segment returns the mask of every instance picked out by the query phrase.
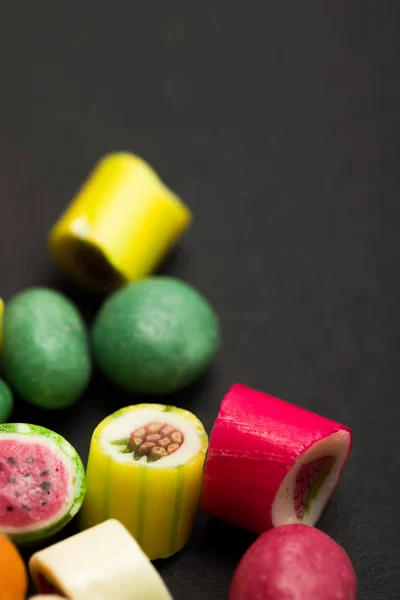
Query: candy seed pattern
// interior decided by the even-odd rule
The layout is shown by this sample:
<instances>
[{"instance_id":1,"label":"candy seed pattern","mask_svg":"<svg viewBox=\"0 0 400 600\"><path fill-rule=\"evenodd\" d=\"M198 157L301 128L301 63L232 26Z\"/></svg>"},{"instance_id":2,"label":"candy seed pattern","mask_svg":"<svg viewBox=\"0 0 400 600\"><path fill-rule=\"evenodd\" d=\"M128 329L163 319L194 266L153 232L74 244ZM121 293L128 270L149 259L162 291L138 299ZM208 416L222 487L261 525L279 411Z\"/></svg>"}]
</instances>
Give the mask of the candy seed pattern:
<instances>
[{"instance_id":1,"label":"candy seed pattern","mask_svg":"<svg viewBox=\"0 0 400 600\"><path fill-rule=\"evenodd\" d=\"M296 514L299 519L303 518L307 509L310 493L318 478L322 470L327 469L328 473L334 462L334 457L327 456L315 460L302 466L297 475L296 480L296 484L294 494L294 501Z\"/></svg>"},{"instance_id":2,"label":"candy seed pattern","mask_svg":"<svg viewBox=\"0 0 400 600\"><path fill-rule=\"evenodd\" d=\"M69 499L60 494L60 489L68 486L68 474L67 467L58 456L52 455L48 457L40 444L31 444L23 446L17 441L0 439L0 525L7 528L9 525L15 527L24 527L33 525L55 514L68 504ZM31 456L34 451L37 457Z\"/></svg>"},{"instance_id":3,"label":"candy seed pattern","mask_svg":"<svg viewBox=\"0 0 400 600\"><path fill-rule=\"evenodd\" d=\"M177 451L181 446L184 440L184 436L180 431L173 427L160 422L154 422L140 428L131 434L130 445L134 453L140 457L147 455L147 462L156 461Z\"/></svg>"},{"instance_id":4,"label":"candy seed pattern","mask_svg":"<svg viewBox=\"0 0 400 600\"><path fill-rule=\"evenodd\" d=\"M147 462L154 462L172 454L178 450L184 442L184 434L176 428L161 422L152 422L133 431L128 440L117 440L111 443L121 447L119 452L124 454L127 453L133 453L133 460L139 460L147 456Z\"/></svg>"}]
</instances>

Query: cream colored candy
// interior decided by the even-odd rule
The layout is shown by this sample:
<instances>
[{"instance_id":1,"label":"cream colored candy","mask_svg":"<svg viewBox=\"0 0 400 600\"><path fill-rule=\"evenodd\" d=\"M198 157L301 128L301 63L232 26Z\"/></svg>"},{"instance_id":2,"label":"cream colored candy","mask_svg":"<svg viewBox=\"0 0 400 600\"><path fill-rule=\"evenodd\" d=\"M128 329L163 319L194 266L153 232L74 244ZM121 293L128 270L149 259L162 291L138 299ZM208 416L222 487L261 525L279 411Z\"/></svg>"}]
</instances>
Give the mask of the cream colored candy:
<instances>
[{"instance_id":1,"label":"cream colored candy","mask_svg":"<svg viewBox=\"0 0 400 600\"><path fill-rule=\"evenodd\" d=\"M119 521L111 519L34 554L29 563L30 573L38 591L45 594L59 594L73 600L173 600L162 579L147 557L134 539Z\"/></svg>"},{"instance_id":2,"label":"cream colored candy","mask_svg":"<svg viewBox=\"0 0 400 600\"><path fill-rule=\"evenodd\" d=\"M64 596L64 598L60 596L56 595L51 595L45 594L47 595L36 595L29 598L28 600L66 600Z\"/></svg>"}]
</instances>

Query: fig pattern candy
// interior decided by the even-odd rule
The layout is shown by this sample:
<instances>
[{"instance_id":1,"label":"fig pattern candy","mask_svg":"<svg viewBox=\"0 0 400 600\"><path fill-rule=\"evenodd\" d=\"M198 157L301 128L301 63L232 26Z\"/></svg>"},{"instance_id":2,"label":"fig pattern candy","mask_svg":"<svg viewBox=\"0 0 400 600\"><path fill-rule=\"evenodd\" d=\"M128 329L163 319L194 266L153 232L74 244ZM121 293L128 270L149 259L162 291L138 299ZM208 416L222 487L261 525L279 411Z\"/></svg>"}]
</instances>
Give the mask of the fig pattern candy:
<instances>
[{"instance_id":1,"label":"fig pattern candy","mask_svg":"<svg viewBox=\"0 0 400 600\"><path fill-rule=\"evenodd\" d=\"M211 434L205 469L201 505L204 512L258 534L272 527L292 523L316 524L339 481L352 444L351 430L347 427L290 403L242 385L234 385L223 400Z\"/></svg>"}]
</instances>

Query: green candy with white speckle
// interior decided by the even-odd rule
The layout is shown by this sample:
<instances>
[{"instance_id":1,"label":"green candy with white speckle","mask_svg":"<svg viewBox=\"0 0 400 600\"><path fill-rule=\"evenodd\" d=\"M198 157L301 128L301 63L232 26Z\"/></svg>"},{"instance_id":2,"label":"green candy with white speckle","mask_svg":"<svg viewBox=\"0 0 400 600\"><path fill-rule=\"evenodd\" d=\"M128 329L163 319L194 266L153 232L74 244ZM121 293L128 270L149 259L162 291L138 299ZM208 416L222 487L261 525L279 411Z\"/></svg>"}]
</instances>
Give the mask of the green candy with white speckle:
<instances>
[{"instance_id":1,"label":"green candy with white speckle","mask_svg":"<svg viewBox=\"0 0 400 600\"><path fill-rule=\"evenodd\" d=\"M4 381L0 380L0 423L5 423L8 419L11 413L13 406L13 395L11 390Z\"/></svg>"},{"instance_id":2,"label":"green candy with white speckle","mask_svg":"<svg viewBox=\"0 0 400 600\"><path fill-rule=\"evenodd\" d=\"M19 293L6 304L3 323L3 362L5 378L22 398L31 403L45 409L60 409L75 403L79 399L89 382L91 374L91 362L87 331L83 321L75 305L61 293L45 288L32 288Z\"/></svg>"},{"instance_id":3,"label":"green candy with white speckle","mask_svg":"<svg viewBox=\"0 0 400 600\"><path fill-rule=\"evenodd\" d=\"M130 284L121 289L105 301L98 314L92 330L92 338L94 357L103 373L116 384L132 392L148 394L163 394L175 392L194 382L211 364L220 346L220 329L219 320L214 310L206 298L190 285L178 279L158 276L145 279L139 282Z\"/></svg>"}]
</instances>

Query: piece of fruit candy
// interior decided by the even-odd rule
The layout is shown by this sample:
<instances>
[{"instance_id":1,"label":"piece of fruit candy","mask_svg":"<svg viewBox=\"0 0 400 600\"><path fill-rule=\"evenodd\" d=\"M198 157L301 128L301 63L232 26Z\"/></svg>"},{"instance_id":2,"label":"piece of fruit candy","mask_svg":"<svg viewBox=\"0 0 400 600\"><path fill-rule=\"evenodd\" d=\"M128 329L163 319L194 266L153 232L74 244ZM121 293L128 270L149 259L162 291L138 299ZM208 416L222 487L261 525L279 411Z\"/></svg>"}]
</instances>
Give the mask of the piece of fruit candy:
<instances>
[{"instance_id":1,"label":"piece of fruit candy","mask_svg":"<svg viewBox=\"0 0 400 600\"><path fill-rule=\"evenodd\" d=\"M276 528L261 535L245 554L235 572L230 591L229 600L248 600L252 598L264 600L356 600L356 577L351 561L346 553L337 543L324 533L310 526L301 524L293 524Z\"/></svg>"},{"instance_id":2,"label":"piece of fruit candy","mask_svg":"<svg viewBox=\"0 0 400 600\"><path fill-rule=\"evenodd\" d=\"M48 594L41 594L33 596L32 596L27 600L66 600L65 597L59 596L60 595Z\"/></svg>"},{"instance_id":3,"label":"piece of fruit candy","mask_svg":"<svg viewBox=\"0 0 400 600\"><path fill-rule=\"evenodd\" d=\"M80 315L75 306L63 295L53 290L42 288L32 288L16 295L6 306L3 325L3 360L5 376L17 392L26 400L33 404L46 409L60 409L75 403L79 398L88 384L91 373L91 362L87 331Z\"/></svg>"},{"instance_id":4,"label":"piece of fruit candy","mask_svg":"<svg viewBox=\"0 0 400 600\"><path fill-rule=\"evenodd\" d=\"M42 594L38 595L32 596L27 600L66 600L65 597L59 596L60 595L48 594Z\"/></svg>"},{"instance_id":5,"label":"piece of fruit candy","mask_svg":"<svg viewBox=\"0 0 400 600\"><path fill-rule=\"evenodd\" d=\"M116 520L110 519L94 527L62 541L33 555L29 564L31 576L38 590L43 593L56 593L67 596L68 600L173 600L157 571L124 526Z\"/></svg>"},{"instance_id":6,"label":"piece of fruit candy","mask_svg":"<svg viewBox=\"0 0 400 600\"><path fill-rule=\"evenodd\" d=\"M150 166L140 158L130 153L117 153L108 155L101 160L50 234L50 250L57 263L80 284L95 291L107 293L125 283L139 279L153 272L191 222L191 213L179 198L169 190Z\"/></svg>"},{"instance_id":7,"label":"piece of fruit candy","mask_svg":"<svg viewBox=\"0 0 400 600\"><path fill-rule=\"evenodd\" d=\"M25 600L28 584L28 579L26 569L23 560L15 546L7 537L0 535L0 600Z\"/></svg>"},{"instance_id":8,"label":"piece of fruit candy","mask_svg":"<svg viewBox=\"0 0 400 600\"><path fill-rule=\"evenodd\" d=\"M210 365L219 347L220 340L219 321L213 309L205 298L192 287L182 281L167 277L154 277L124 287L104 302L95 321L92 334L93 346L95 359L103 372L115 383L133 392L159 394L171 393L187 386L202 374Z\"/></svg>"},{"instance_id":9,"label":"piece of fruit candy","mask_svg":"<svg viewBox=\"0 0 400 600\"><path fill-rule=\"evenodd\" d=\"M261 533L271 527L291 523L315 524L332 494L339 480L351 446L352 438L351 431L345 426L284 401L241 385L235 385L223 399L218 416L212 431L204 475L204 482L201 505L204 512L255 533Z\"/></svg>"},{"instance_id":10,"label":"piece of fruit candy","mask_svg":"<svg viewBox=\"0 0 400 600\"><path fill-rule=\"evenodd\" d=\"M7 384L4 381L0 380L0 423L7 421L12 411L13 405L13 395L11 390Z\"/></svg>"},{"instance_id":11,"label":"piece of fruit candy","mask_svg":"<svg viewBox=\"0 0 400 600\"><path fill-rule=\"evenodd\" d=\"M46 538L60 530L71 520L81 507L85 491L85 476L83 464L73 447L60 435L43 427L22 423L0 424L0 533L4 533L17 543L21 544Z\"/></svg>"},{"instance_id":12,"label":"piece of fruit candy","mask_svg":"<svg viewBox=\"0 0 400 600\"><path fill-rule=\"evenodd\" d=\"M142 404L121 409L104 420L95 430L91 442L87 472L87 493L81 514L81 524L83 528L91 527L107 518L117 518L132 534L150 559L165 558L181 550L191 535L201 490L204 462L208 439L201 422L191 413L185 410L157 404Z\"/></svg>"},{"instance_id":13,"label":"piece of fruit candy","mask_svg":"<svg viewBox=\"0 0 400 600\"><path fill-rule=\"evenodd\" d=\"M27 600L66 600L65 597L59 596L60 595L48 594L42 594L38 595L32 596Z\"/></svg>"},{"instance_id":14,"label":"piece of fruit candy","mask_svg":"<svg viewBox=\"0 0 400 600\"><path fill-rule=\"evenodd\" d=\"M0 297L0 349L1 351L2 343L2 334L3 324L4 306L4 302Z\"/></svg>"}]
</instances>

